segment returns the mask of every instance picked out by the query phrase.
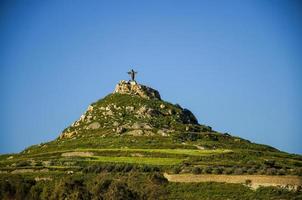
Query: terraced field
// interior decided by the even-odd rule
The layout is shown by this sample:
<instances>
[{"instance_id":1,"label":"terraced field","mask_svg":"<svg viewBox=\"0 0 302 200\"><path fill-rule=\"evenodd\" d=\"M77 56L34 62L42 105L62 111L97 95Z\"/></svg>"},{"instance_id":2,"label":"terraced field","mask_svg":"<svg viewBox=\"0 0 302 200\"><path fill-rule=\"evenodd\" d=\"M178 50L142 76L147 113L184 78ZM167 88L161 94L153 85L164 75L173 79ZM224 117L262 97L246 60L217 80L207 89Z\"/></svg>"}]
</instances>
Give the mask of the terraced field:
<instances>
[{"instance_id":1,"label":"terraced field","mask_svg":"<svg viewBox=\"0 0 302 200\"><path fill-rule=\"evenodd\" d=\"M239 175L223 175L214 173L228 173L228 169L235 169L232 173L236 173L237 169L242 169L239 164L254 167L257 163L257 159L251 161L256 152L236 149L208 149L204 150L196 149L192 146L186 145L187 149L152 148L148 149L140 148L68 148L57 150L50 146L52 151L26 151L22 154L4 155L0 157L0 187L6 186L8 180L12 191L19 191L18 187L27 192L22 196L30 196L31 200L37 196L41 199L63 199L64 195L85 194L96 196L100 194L99 189L104 188L109 180L110 188L117 186L123 189L142 196L133 199L144 199L144 195L152 199L214 199L220 200L229 199L264 199L298 199L302 197L301 191L297 189L301 183L301 176L282 176L248 175L248 170ZM267 165L278 167L283 162L288 166L299 166L301 161L296 156L286 157L281 153L267 152L258 158L258 162L264 162L266 158L276 159L276 163L269 162ZM107 189L104 194L109 194L112 189ZM12 194L3 194L2 195L8 197ZM80 197L85 200L91 197ZM29 184L33 184L29 190ZM270 187L272 186L283 186L281 187ZM289 169L287 173L292 173ZM191 174L196 172L201 174Z\"/></svg>"},{"instance_id":2,"label":"terraced field","mask_svg":"<svg viewBox=\"0 0 302 200\"><path fill-rule=\"evenodd\" d=\"M78 148L80 149L70 150L55 151L51 152L31 154L23 156L9 157L6 159L2 159L0 163L11 163L15 161L18 162L22 161L24 159L34 159L38 160L40 159L49 158L61 160L67 159L72 157L73 160L89 162L117 163L129 163L153 165L175 165L179 164L187 159L186 155L187 156L207 156L219 154L231 153L231 150L224 150L220 149L214 150L205 150L183 149L138 149L120 148L102 149L82 148Z\"/></svg>"},{"instance_id":3,"label":"terraced field","mask_svg":"<svg viewBox=\"0 0 302 200\"><path fill-rule=\"evenodd\" d=\"M183 174L169 174L165 173L164 175L169 181L174 182L190 183L209 182L235 183L238 183L245 184L255 189L256 189L261 186L277 186L293 188L301 187L302 185L302 178L298 176L278 176L256 175L205 175Z\"/></svg>"},{"instance_id":4,"label":"terraced field","mask_svg":"<svg viewBox=\"0 0 302 200\"><path fill-rule=\"evenodd\" d=\"M129 163L133 164L133 163L137 164L154 165L175 165L180 163L184 160L183 159L171 158L164 158L146 157L118 157L100 156L93 156L94 160L92 161L97 162L118 163Z\"/></svg>"}]
</instances>

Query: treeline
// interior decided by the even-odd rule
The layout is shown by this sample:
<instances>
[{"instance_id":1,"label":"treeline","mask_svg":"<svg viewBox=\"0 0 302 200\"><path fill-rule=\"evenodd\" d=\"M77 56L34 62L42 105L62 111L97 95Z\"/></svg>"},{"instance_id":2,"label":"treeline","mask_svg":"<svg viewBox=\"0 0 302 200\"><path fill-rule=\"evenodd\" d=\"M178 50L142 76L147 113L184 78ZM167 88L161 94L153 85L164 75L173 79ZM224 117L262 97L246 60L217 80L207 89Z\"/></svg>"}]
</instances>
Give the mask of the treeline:
<instances>
[{"instance_id":1,"label":"treeline","mask_svg":"<svg viewBox=\"0 0 302 200\"><path fill-rule=\"evenodd\" d=\"M52 180L43 180L37 181L33 178L13 174L7 175L1 175L0 180L0 200L12 199L21 200L48 200L67 199L71 200L80 199L87 199L102 200L109 199L116 200L121 199L126 200L153 199L157 199L164 196L166 192L163 189L162 185L167 184L167 180L160 174L155 172L146 174L141 173L115 174L113 177L112 174L103 173L95 175L96 174L86 174L70 175Z\"/></svg>"},{"instance_id":2,"label":"treeline","mask_svg":"<svg viewBox=\"0 0 302 200\"><path fill-rule=\"evenodd\" d=\"M208 182L209 183L168 183L166 179L158 172L150 172L146 173L140 172L131 172L125 173L121 172L101 173L79 173L71 175L62 174L59 176L54 176L49 179L41 177L35 181L34 174L24 176L13 174L1 174L0 179L0 199L3 200L77 200L149 200L172 199L213 199L222 200L226 199L243 200L252 200L256 199L260 200L275 199L302 199L302 193L301 189L295 191L274 187L261 187L256 190L253 190L246 186L239 184L232 184Z\"/></svg>"},{"instance_id":3,"label":"treeline","mask_svg":"<svg viewBox=\"0 0 302 200\"><path fill-rule=\"evenodd\" d=\"M256 166L252 167L236 166L231 167L217 166L211 166L197 167L199 166L192 167L174 166L170 172L174 174L178 174L183 172L187 173L200 174L225 174L229 175L233 174L234 175L267 175L295 175L302 176L302 170L300 169L293 169L279 168L263 166L260 167Z\"/></svg>"},{"instance_id":4,"label":"treeline","mask_svg":"<svg viewBox=\"0 0 302 200\"><path fill-rule=\"evenodd\" d=\"M143 165L124 164L105 164L101 165L92 165L82 168L82 172L85 173L92 173L111 172L131 172L129 171L136 172L160 172L161 170L161 168L157 166Z\"/></svg>"}]
</instances>

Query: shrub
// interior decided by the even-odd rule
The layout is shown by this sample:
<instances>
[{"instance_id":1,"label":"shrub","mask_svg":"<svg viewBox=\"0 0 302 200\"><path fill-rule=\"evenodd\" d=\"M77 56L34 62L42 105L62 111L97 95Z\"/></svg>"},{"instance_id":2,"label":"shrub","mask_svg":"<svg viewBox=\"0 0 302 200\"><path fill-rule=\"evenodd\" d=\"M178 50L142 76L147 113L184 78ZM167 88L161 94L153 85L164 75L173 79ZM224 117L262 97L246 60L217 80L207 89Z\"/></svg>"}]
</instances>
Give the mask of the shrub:
<instances>
[{"instance_id":1,"label":"shrub","mask_svg":"<svg viewBox=\"0 0 302 200\"><path fill-rule=\"evenodd\" d=\"M202 170L198 167L194 167L192 171L193 174L201 174Z\"/></svg>"},{"instance_id":2,"label":"shrub","mask_svg":"<svg viewBox=\"0 0 302 200\"><path fill-rule=\"evenodd\" d=\"M259 169L257 172L257 174L263 175L266 174L266 170L264 169Z\"/></svg>"},{"instance_id":3,"label":"shrub","mask_svg":"<svg viewBox=\"0 0 302 200\"><path fill-rule=\"evenodd\" d=\"M224 174L232 174L234 171L234 169L232 168L224 168L223 173Z\"/></svg>"},{"instance_id":4,"label":"shrub","mask_svg":"<svg viewBox=\"0 0 302 200\"><path fill-rule=\"evenodd\" d=\"M26 161L21 161L17 163L16 166L19 167L30 166L31 165L30 162Z\"/></svg>"},{"instance_id":5,"label":"shrub","mask_svg":"<svg viewBox=\"0 0 302 200\"><path fill-rule=\"evenodd\" d=\"M28 198L25 198L29 196L29 192L32 186L34 186L36 183L33 179L29 178L23 178L22 176L18 175L11 175L7 176L3 175L5 176L0 176L0 199L26 199Z\"/></svg>"},{"instance_id":6,"label":"shrub","mask_svg":"<svg viewBox=\"0 0 302 200\"><path fill-rule=\"evenodd\" d=\"M175 174L179 174L181 171L181 167L179 166L175 166L174 168L173 166L172 173Z\"/></svg>"},{"instance_id":7,"label":"shrub","mask_svg":"<svg viewBox=\"0 0 302 200\"><path fill-rule=\"evenodd\" d=\"M302 176L302 168L295 168L293 171L294 176L295 175Z\"/></svg>"},{"instance_id":8,"label":"shrub","mask_svg":"<svg viewBox=\"0 0 302 200\"><path fill-rule=\"evenodd\" d=\"M39 184L34 185L33 187L31 187L29 195L30 196L29 199L36 200L41 199L41 197L40 197L43 190L43 185Z\"/></svg>"},{"instance_id":9,"label":"shrub","mask_svg":"<svg viewBox=\"0 0 302 200\"><path fill-rule=\"evenodd\" d=\"M150 172L151 171L151 167L147 165L143 165L142 170L144 172Z\"/></svg>"},{"instance_id":10,"label":"shrub","mask_svg":"<svg viewBox=\"0 0 302 200\"><path fill-rule=\"evenodd\" d=\"M222 168L214 168L212 172L214 174L222 174L223 170Z\"/></svg>"},{"instance_id":11,"label":"shrub","mask_svg":"<svg viewBox=\"0 0 302 200\"><path fill-rule=\"evenodd\" d=\"M71 200L80 199L89 199L90 197L90 195L86 188L86 187L84 184L84 180L80 178L76 178L71 176L66 177L68 178L64 178L60 180L58 184L57 183L53 192L52 199L65 199L67 198Z\"/></svg>"},{"instance_id":12,"label":"shrub","mask_svg":"<svg viewBox=\"0 0 302 200\"><path fill-rule=\"evenodd\" d=\"M234 174L238 175L242 175L244 173L242 168L237 168L234 170Z\"/></svg>"},{"instance_id":13,"label":"shrub","mask_svg":"<svg viewBox=\"0 0 302 200\"><path fill-rule=\"evenodd\" d=\"M152 169L153 172L160 172L161 171L159 167L155 166L153 166Z\"/></svg>"},{"instance_id":14,"label":"shrub","mask_svg":"<svg viewBox=\"0 0 302 200\"><path fill-rule=\"evenodd\" d=\"M209 167L205 167L203 170L203 173L210 174L212 173L212 167L208 166Z\"/></svg>"},{"instance_id":15,"label":"shrub","mask_svg":"<svg viewBox=\"0 0 302 200\"><path fill-rule=\"evenodd\" d=\"M124 165L115 165L113 171L116 172L122 172L124 169Z\"/></svg>"},{"instance_id":16,"label":"shrub","mask_svg":"<svg viewBox=\"0 0 302 200\"><path fill-rule=\"evenodd\" d=\"M149 177L149 179L153 182L151 183L158 184L163 184L168 183L168 181L162 174L155 172L156 173L152 173Z\"/></svg>"},{"instance_id":17,"label":"shrub","mask_svg":"<svg viewBox=\"0 0 302 200\"><path fill-rule=\"evenodd\" d=\"M118 181L119 182L112 182L109 187L104 197L106 197L103 199L124 200L134 200L139 199L139 197L137 193L128 188L128 186L126 183Z\"/></svg>"},{"instance_id":18,"label":"shrub","mask_svg":"<svg viewBox=\"0 0 302 200\"><path fill-rule=\"evenodd\" d=\"M248 174L254 174L256 172L255 168L249 168L247 171Z\"/></svg>"},{"instance_id":19,"label":"shrub","mask_svg":"<svg viewBox=\"0 0 302 200\"><path fill-rule=\"evenodd\" d=\"M251 186L252 182L250 179L246 179L248 180L245 180L245 185L250 186Z\"/></svg>"},{"instance_id":20,"label":"shrub","mask_svg":"<svg viewBox=\"0 0 302 200\"><path fill-rule=\"evenodd\" d=\"M129 172L133 169L133 165L129 164L128 164L124 166L123 172Z\"/></svg>"},{"instance_id":21,"label":"shrub","mask_svg":"<svg viewBox=\"0 0 302 200\"><path fill-rule=\"evenodd\" d=\"M276 175L277 171L275 168L269 168L266 170L266 174L269 175Z\"/></svg>"},{"instance_id":22,"label":"shrub","mask_svg":"<svg viewBox=\"0 0 302 200\"><path fill-rule=\"evenodd\" d=\"M36 162L35 166L43 166L43 163L41 161L37 161L39 162Z\"/></svg>"},{"instance_id":23,"label":"shrub","mask_svg":"<svg viewBox=\"0 0 302 200\"><path fill-rule=\"evenodd\" d=\"M284 169L279 169L277 173L279 174L277 175L285 175L286 174L286 170Z\"/></svg>"},{"instance_id":24,"label":"shrub","mask_svg":"<svg viewBox=\"0 0 302 200\"><path fill-rule=\"evenodd\" d=\"M95 180L96 184L92 187L92 195L93 195L95 199L102 199L104 198L104 194L105 194L109 187L112 182L112 180L110 179L108 179L104 178L106 179Z\"/></svg>"},{"instance_id":25,"label":"shrub","mask_svg":"<svg viewBox=\"0 0 302 200\"><path fill-rule=\"evenodd\" d=\"M105 170L108 172L112 172L115 168L115 165L111 164L109 164L105 166Z\"/></svg>"},{"instance_id":26,"label":"shrub","mask_svg":"<svg viewBox=\"0 0 302 200\"><path fill-rule=\"evenodd\" d=\"M99 173L103 171L103 167L100 165L90 165L92 166L88 166L82 169L83 172L86 173Z\"/></svg>"},{"instance_id":27,"label":"shrub","mask_svg":"<svg viewBox=\"0 0 302 200\"><path fill-rule=\"evenodd\" d=\"M245 163L248 165L253 166L257 163L256 162L252 160L249 160Z\"/></svg>"},{"instance_id":28,"label":"shrub","mask_svg":"<svg viewBox=\"0 0 302 200\"><path fill-rule=\"evenodd\" d=\"M266 165L269 167L274 167L275 165L275 160L265 160L264 163Z\"/></svg>"}]
</instances>

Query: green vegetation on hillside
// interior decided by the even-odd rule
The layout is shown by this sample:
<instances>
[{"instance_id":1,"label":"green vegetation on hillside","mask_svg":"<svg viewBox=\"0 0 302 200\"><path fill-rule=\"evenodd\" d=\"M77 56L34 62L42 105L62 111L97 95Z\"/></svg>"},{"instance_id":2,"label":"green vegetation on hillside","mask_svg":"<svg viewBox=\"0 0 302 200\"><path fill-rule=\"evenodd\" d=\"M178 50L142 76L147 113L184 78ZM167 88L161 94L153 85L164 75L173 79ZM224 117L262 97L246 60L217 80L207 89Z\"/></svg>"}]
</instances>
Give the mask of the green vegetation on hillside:
<instances>
[{"instance_id":1,"label":"green vegetation on hillside","mask_svg":"<svg viewBox=\"0 0 302 200\"><path fill-rule=\"evenodd\" d=\"M302 176L302 156L282 152L270 146L253 143L247 140L224 133L215 132L210 126L198 124L196 119L190 111L179 106L156 99L146 99L135 95L117 94L111 94L90 105L87 111L74 123L66 128L56 140L32 146L17 154L0 155L0 199L143 199L286 199L301 199L301 188L292 191L275 187L261 187L254 191L243 184L211 183L170 183L161 175L165 173L182 174L188 173L197 174L272 175L277 176L289 175Z\"/></svg>"}]
</instances>

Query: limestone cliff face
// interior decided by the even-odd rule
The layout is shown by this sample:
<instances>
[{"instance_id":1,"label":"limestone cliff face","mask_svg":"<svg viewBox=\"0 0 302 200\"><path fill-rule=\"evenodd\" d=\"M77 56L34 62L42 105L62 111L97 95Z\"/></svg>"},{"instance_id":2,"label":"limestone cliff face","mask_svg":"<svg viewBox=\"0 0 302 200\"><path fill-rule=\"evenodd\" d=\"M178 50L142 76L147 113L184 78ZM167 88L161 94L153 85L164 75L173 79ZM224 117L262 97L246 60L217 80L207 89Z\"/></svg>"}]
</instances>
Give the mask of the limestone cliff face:
<instances>
[{"instance_id":1,"label":"limestone cliff face","mask_svg":"<svg viewBox=\"0 0 302 200\"><path fill-rule=\"evenodd\" d=\"M114 93L127 94L133 95L137 95L143 98L150 99L155 99L162 100L158 91L152 88L142 85L138 84L134 81L127 81L121 80L116 86Z\"/></svg>"}]
</instances>

